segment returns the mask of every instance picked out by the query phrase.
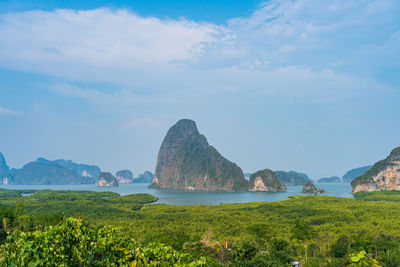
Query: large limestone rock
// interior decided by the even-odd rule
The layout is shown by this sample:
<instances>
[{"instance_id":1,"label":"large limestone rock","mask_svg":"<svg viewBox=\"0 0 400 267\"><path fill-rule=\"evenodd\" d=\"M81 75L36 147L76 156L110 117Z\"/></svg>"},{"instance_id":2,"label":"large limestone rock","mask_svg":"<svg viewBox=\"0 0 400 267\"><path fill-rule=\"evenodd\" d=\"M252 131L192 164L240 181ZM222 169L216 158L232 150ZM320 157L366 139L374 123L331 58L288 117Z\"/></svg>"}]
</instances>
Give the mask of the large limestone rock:
<instances>
[{"instance_id":1,"label":"large limestone rock","mask_svg":"<svg viewBox=\"0 0 400 267\"><path fill-rule=\"evenodd\" d=\"M312 182L308 182L303 186L302 193L309 193L316 194L323 193L327 192L325 190L321 188L317 188Z\"/></svg>"},{"instance_id":2,"label":"large limestone rock","mask_svg":"<svg viewBox=\"0 0 400 267\"><path fill-rule=\"evenodd\" d=\"M101 172L98 178L97 185L100 187L115 187L119 186L119 185L115 177L109 172Z\"/></svg>"},{"instance_id":3,"label":"large limestone rock","mask_svg":"<svg viewBox=\"0 0 400 267\"><path fill-rule=\"evenodd\" d=\"M369 191L392 190L400 190L400 147L396 147L390 154L386 159L379 161L373 165L371 169L361 176L353 180L352 182L353 194L361 191Z\"/></svg>"},{"instance_id":4,"label":"large limestone rock","mask_svg":"<svg viewBox=\"0 0 400 267\"><path fill-rule=\"evenodd\" d=\"M248 183L243 174L242 170L235 164L226 159L213 147L209 145L205 137L199 133L194 121L185 119L179 121L173 126L169 130L163 141L158 154L157 164L154 179L150 187L155 188L164 188L186 190L225 191L246 191L248 188Z\"/></svg>"},{"instance_id":5,"label":"large limestone rock","mask_svg":"<svg viewBox=\"0 0 400 267\"><path fill-rule=\"evenodd\" d=\"M274 192L286 192L286 186L281 184L278 180L277 177L274 172L268 169L264 169L264 170L257 171L257 172L251 175L249 182L249 191Z\"/></svg>"},{"instance_id":6,"label":"large limestone rock","mask_svg":"<svg viewBox=\"0 0 400 267\"><path fill-rule=\"evenodd\" d=\"M129 170L121 170L116 173L116 178L119 184L126 184L133 183L133 173Z\"/></svg>"}]
</instances>

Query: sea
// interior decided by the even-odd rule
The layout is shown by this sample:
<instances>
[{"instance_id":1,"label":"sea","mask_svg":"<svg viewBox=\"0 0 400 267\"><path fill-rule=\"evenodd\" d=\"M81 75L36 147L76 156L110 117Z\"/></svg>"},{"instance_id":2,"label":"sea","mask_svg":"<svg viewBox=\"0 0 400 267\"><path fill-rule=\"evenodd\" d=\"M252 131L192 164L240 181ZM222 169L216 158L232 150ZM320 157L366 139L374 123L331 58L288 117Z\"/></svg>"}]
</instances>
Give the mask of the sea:
<instances>
[{"instance_id":1,"label":"sea","mask_svg":"<svg viewBox=\"0 0 400 267\"><path fill-rule=\"evenodd\" d=\"M287 192L271 193L273 192L222 192L186 191L162 189L152 189L148 188L149 184L139 183L133 184L122 184L118 187L99 187L95 184L75 185L0 185L0 188L13 189L35 189L40 190L44 189L57 190L70 190L93 191L109 191L118 193L121 195L125 195L139 193L147 193L160 198L156 203L162 203L176 205L209 204L234 203L259 202L265 202L286 200L291 195L307 195L301 193L302 186L287 186ZM353 198L351 185L347 183L315 183L316 186L324 189L328 192L319 195L326 196L331 196Z\"/></svg>"}]
</instances>

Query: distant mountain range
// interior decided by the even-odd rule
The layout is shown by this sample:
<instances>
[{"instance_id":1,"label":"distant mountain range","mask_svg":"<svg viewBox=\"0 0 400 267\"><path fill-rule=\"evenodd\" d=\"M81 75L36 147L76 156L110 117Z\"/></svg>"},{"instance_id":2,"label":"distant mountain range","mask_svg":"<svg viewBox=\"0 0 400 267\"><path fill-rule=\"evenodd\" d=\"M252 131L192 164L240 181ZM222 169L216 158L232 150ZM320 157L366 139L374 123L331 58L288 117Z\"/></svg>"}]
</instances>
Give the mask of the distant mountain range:
<instances>
[{"instance_id":1,"label":"distant mountain range","mask_svg":"<svg viewBox=\"0 0 400 267\"><path fill-rule=\"evenodd\" d=\"M195 122L190 120L180 120L169 130L160 148L155 175L147 171L135 178L130 170L117 171L114 185L121 183L151 183L152 188L164 188L190 190L219 191L271 191L275 192L286 191L286 185L303 185L311 181L307 174L291 171L273 171L266 169L253 174L243 173L240 167L226 159L213 147L209 145L205 137L198 132ZM25 165L20 169L10 169L3 154L0 152L0 184L30 184L34 185L53 184L92 184L99 183L100 168L94 165L79 164L69 160L60 159L51 161L44 158L40 158ZM364 191L393 190L400 190L400 147L396 147L386 159L379 161L372 166L368 166L352 169L343 176L343 182L351 182L353 189L353 193ZM327 178L321 178L317 182L326 183L342 183L340 177L334 176ZM113 176L109 173L103 173L101 184L107 185L109 182L106 178Z\"/></svg>"},{"instance_id":2,"label":"distant mountain range","mask_svg":"<svg viewBox=\"0 0 400 267\"><path fill-rule=\"evenodd\" d=\"M47 184L51 185L60 184L95 184L98 180L101 170L98 166L92 165L75 163L71 160L57 159L59 160L48 160L44 158L38 158L36 161L30 162L25 165L20 169L10 169L6 162L4 155L0 152L0 184L21 184L40 185ZM154 176L150 171L146 171L135 178L130 170L121 170L116 173L115 178L118 184L129 183L151 183Z\"/></svg>"},{"instance_id":3,"label":"distant mountain range","mask_svg":"<svg viewBox=\"0 0 400 267\"><path fill-rule=\"evenodd\" d=\"M16 184L48 185L53 184L92 184L96 182L97 176L95 180L95 178L82 176L73 169L65 168L64 166L53 163L45 163L34 161L36 162L31 162L25 165L20 169L13 169L11 172L11 182L9 183Z\"/></svg>"},{"instance_id":4,"label":"distant mountain range","mask_svg":"<svg viewBox=\"0 0 400 267\"><path fill-rule=\"evenodd\" d=\"M48 160L44 158L39 158L35 161L39 163L50 164L56 164L62 166L66 168L74 171L78 173L80 176L90 178L97 180L101 171L99 167L93 165L81 164L74 163L73 161L69 160L60 159L52 161Z\"/></svg>"},{"instance_id":5,"label":"distant mountain range","mask_svg":"<svg viewBox=\"0 0 400 267\"><path fill-rule=\"evenodd\" d=\"M54 184L93 184L96 182L101 171L99 167L93 165L81 164L77 164L70 160L64 160L62 159L51 161L44 158L38 158L36 161L28 163L20 169L13 169L9 170L4 157L0 152L0 183L5 184L29 184L33 185Z\"/></svg>"}]
</instances>

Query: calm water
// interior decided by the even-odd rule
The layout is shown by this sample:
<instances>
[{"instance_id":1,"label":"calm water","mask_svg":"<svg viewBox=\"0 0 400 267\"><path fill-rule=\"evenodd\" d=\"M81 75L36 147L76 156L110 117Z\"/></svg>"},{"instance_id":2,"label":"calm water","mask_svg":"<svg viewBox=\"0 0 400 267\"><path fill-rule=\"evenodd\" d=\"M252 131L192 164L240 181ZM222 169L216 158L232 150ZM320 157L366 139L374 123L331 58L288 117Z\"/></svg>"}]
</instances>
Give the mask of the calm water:
<instances>
[{"instance_id":1,"label":"calm water","mask_svg":"<svg viewBox=\"0 0 400 267\"><path fill-rule=\"evenodd\" d=\"M159 197L158 203L174 204L178 205L191 204L214 204L227 203L250 202L275 201L288 199L288 195L301 195L302 186L288 186L286 193L252 192L206 192L186 191L159 189L149 189L147 184L123 184L118 187L109 188L103 187L98 187L94 185L0 185L0 188L15 189L41 189L64 190L106 191L111 191L124 195L138 193L147 193ZM322 195L344 197L352 197L350 184L341 184L315 183L315 185L329 191Z\"/></svg>"}]
</instances>

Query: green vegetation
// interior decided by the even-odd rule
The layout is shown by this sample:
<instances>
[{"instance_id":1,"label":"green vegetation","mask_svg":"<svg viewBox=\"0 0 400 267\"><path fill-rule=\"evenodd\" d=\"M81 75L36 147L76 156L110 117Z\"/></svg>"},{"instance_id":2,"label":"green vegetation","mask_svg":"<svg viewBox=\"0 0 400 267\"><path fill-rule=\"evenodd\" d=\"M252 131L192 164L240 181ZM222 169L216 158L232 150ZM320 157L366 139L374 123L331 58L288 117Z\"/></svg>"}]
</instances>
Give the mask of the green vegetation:
<instances>
[{"instance_id":1,"label":"green vegetation","mask_svg":"<svg viewBox=\"0 0 400 267\"><path fill-rule=\"evenodd\" d=\"M0 219L4 222L0 233L3 241L2 252L4 265L9 265L12 259L18 265L22 251L29 252L26 257L30 262L35 260L34 249L28 250L26 246L37 247L37 251L57 246L57 255L67 255L71 265L85 265L85 261L81 261L83 251L91 256L92 262L98 261L100 266L112 262L118 265L130 264L136 260L136 265L153 262L153 266L168 266L174 264L186 264L214 266L286 266L293 261L301 261L303 266L371 266L376 262L381 266L400 266L400 229L399 225L400 211L400 192L377 192L356 194L356 199L321 196L297 196L288 200L276 202L246 203L211 205L188 205L178 206L162 204L145 204L157 199L145 194L122 196L109 192L45 191L32 191L33 195L22 197L20 191L0 190ZM60 250L59 246L67 243L74 244L75 249ZM62 235L60 243L50 243L54 235ZM64 219L65 216L74 216L85 220ZM69 240L80 233L86 238ZM63 265L57 259L51 256L56 265ZM135 205L143 205L139 211L131 207ZM99 246L88 246L90 240ZM42 240L51 240L45 246ZM147 260L141 262L141 254ZM167 259L174 259L170 262L162 262ZM116 226L119 230L110 229Z\"/></svg>"},{"instance_id":2,"label":"green vegetation","mask_svg":"<svg viewBox=\"0 0 400 267\"><path fill-rule=\"evenodd\" d=\"M394 191L386 191L368 192L364 191L356 193L354 196L357 199L361 199L367 201L391 201L400 202L400 191L392 190Z\"/></svg>"},{"instance_id":3,"label":"green vegetation","mask_svg":"<svg viewBox=\"0 0 400 267\"><path fill-rule=\"evenodd\" d=\"M79 219L70 218L53 227L46 227L44 231L23 232L17 231L13 234L8 236L1 248L1 253L0 264L3 266L150 266L169 266L173 265L178 266L202 266L204 260L193 261L187 254L178 252L168 247L162 245L152 244L143 247L137 245L135 241L124 236L115 229L105 227L98 230L91 228L86 222Z\"/></svg>"},{"instance_id":4,"label":"green vegetation","mask_svg":"<svg viewBox=\"0 0 400 267\"><path fill-rule=\"evenodd\" d=\"M76 191L64 190L55 191L51 190L40 190L36 191L22 190L8 190L4 189L0 191L0 205L7 206L13 209L18 201L23 201L25 209L34 214L41 213L51 214L61 212L66 216L70 216L83 215L89 218L99 220L104 219L105 216L110 218L125 215L134 210L138 210L142 208L144 204L154 202L159 198L146 194L138 194L122 196L113 192ZM33 195L23 196L20 194L29 194Z\"/></svg>"}]
</instances>

